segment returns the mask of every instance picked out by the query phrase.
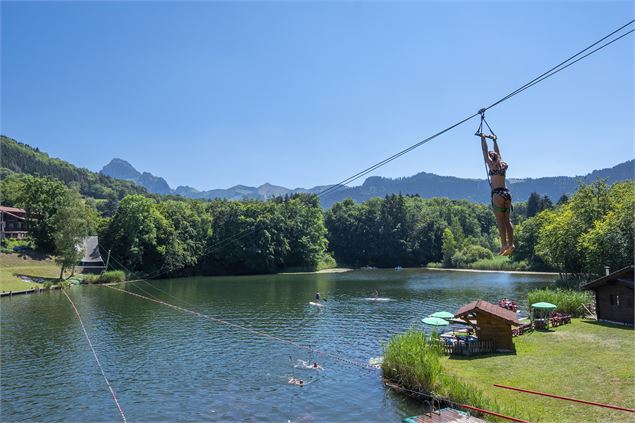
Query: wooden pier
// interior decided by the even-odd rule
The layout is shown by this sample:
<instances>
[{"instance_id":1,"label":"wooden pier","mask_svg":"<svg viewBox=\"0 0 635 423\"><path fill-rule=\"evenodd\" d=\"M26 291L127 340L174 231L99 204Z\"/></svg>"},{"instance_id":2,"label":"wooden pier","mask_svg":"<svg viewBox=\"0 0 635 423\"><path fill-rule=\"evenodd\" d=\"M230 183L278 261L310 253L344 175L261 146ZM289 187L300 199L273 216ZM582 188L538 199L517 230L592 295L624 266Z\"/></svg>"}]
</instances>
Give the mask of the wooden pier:
<instances>
[{"instance_id":1,"label":"wooden pier","mask_svg":"<svg viewBox=\"0 0 635 423\"><path fill-rule=\"evenodd\" d=\"M14 291L4 291L0 292L0 297L12 296L16 295L29 294L39 293L55 289L60 289L60 285L54 285L47 289L42 287L28 289L24 290Z\"/></svg>"},{"instance_id":2,"label":"wooden pier","mask_svg":"<svg viewBox=\"0 0 635 423\"><path fill-rule=\"evenodd\" d=\"M422 415L410 417L403 419L403 422L408 423L484 423L484 420L469 415L469 414L450 408L444 408L437 411L433 411Z\"/></svg>"}]
</instances>

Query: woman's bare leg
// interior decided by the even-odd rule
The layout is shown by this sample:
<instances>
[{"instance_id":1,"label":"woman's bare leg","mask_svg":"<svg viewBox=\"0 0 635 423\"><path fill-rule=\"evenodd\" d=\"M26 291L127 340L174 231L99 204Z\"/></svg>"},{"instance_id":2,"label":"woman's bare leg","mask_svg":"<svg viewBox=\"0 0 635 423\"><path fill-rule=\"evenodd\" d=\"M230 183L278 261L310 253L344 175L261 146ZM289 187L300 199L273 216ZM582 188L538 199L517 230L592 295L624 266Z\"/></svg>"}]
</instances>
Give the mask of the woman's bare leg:
<instances>
[{"instance_id":1,"label":"woman's bare leg","mask_svg":"<svg viewBox=\"0 0 635 423\"><path fill-rule=\"evenodd\" d=\"M506 213L505 223L507 239L507 243L509 252L508 254L511 254L515 248L514 241L514 234L513 225L511 221L511 210ZM509 206L510 210L511 208L511 203Z\"/></svg>"},{"instance_id":2,"label":"woman's bare leg","mask_svg":"<svg viewBox=\"0 0 635 423\"><path fill-rule=\"evenodd\" d=\"M506 234L506 227L504 219L504 213L499 212L495 212L496 221L499 232L501 243L501 248L500 252L501 254L506 250L508 246Z\"/></svg>"}]
</instances>

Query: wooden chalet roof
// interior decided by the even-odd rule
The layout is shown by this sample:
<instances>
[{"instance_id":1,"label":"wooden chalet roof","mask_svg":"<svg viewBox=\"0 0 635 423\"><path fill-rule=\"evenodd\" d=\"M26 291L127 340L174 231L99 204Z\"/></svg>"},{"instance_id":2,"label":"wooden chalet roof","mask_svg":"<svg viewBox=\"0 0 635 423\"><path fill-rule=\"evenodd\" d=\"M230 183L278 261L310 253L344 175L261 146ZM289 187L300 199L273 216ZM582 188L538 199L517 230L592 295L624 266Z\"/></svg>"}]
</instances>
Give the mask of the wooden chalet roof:
<instances>
[{"instance_id":1,"label":"wooden chalet roof","mask_svg":"<svg viewBox=\"0 0 635 423\"><path fill-rule=\"evenodd\" d=\"M0 206L0 212L21 220L25 220L26 211L23 209L16 208L12 207Z\"/></svg>"},{"instance_id":2,"label":"wooden chalet roof","mask_svg":"<svg viewBox=\"0 0 635 423\"><path fill-rule=\"evenodd\" d=\"M477 300L461 307L455 314L455 317L466 317L468 314L476 312L483 312L500 318L514 324L519 324L516 312L506 309L494 304L492 304L483 300Z\"/></svg>"},{"instance_id":3,"label":"wooden chalet roof","mask_svg":"<svg viewBox=\"0 0 635 423\"><path fill-rule=\"evenodd\" d=\"M634 266L631 265L605 276L604 276L582 286L581 288L587 290L592 290L604 286L611 284L616 284L623 285L629 287L633 289L635 285L634 276Z\"/></svg>"}]
</instances>

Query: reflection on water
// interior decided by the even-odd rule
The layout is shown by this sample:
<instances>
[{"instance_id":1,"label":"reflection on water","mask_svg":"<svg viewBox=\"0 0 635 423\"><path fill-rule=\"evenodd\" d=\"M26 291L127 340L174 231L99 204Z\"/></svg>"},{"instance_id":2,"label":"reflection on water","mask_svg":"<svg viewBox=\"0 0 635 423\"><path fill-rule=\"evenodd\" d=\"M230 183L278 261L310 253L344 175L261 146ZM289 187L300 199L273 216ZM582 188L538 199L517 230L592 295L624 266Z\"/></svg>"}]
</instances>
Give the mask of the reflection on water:
<instances>
[{"instance_id":1,"label":"reflection on water","mask_svg":"<svg viewBox=\"0 0 635 423\"><path fill-rule=\"evenodd\" d=\"M78 308L105 371L130 421L189 420L221 421L234 420L315 422L322 421L397 421L421 411L420 406L383 388L378 370L359 368L341 361L179 311L104 287L85 286L72 288L69 293ZM516 299L524 309L526 291L545 285L550 276L491 273L463 273L410 269L399 272L378 270L343 273L175 279L128 284L122 289L155 298L364 364L382 355L382 346L392 335L414 327L421 328L420 319L439 310L456 311L461 305L479 298L493 302L504 297ZM2 421L115 421L120 418L70 305L59 290L42 294L1 299L2 409ZM318 290L326 300L321 308L309 305ZM304 379L304 386L287 383L291 378ZM319 371L309 368L315 361L324 369ZM375 294L391 301L373 301Z\"/></svg>"}]
</instances>

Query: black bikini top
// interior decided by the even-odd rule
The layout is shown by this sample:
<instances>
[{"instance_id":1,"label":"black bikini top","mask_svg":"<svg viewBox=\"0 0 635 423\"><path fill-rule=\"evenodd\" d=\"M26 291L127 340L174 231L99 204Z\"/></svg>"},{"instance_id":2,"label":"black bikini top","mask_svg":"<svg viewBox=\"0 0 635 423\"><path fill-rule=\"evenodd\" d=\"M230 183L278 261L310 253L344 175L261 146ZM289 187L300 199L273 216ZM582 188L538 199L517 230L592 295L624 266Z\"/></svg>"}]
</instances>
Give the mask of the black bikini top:
<instances>
[{"instance_id":1,"label":"black bikini top","mask_svg":"<svg viewBox=\"0 0 635 423\"><path fill-rule=\"evenodd\" d=\"M499 175L504 176L506 175L506 171L508 168L508 164L504 162L500 162L500 167L494 169L490 169L489 171L489 175L492 176Z\"/></svg>"}]
</instances>

